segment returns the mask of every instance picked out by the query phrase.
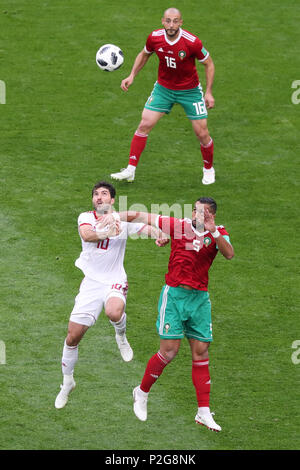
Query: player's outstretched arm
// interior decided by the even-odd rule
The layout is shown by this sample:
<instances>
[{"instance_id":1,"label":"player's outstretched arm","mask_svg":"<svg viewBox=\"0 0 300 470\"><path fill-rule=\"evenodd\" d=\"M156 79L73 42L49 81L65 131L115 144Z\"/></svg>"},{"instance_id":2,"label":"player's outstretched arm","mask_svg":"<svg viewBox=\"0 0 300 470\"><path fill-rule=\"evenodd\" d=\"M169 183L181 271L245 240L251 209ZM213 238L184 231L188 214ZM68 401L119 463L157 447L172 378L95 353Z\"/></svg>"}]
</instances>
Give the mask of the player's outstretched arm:
<instances>
[{"instance_id":1,"label":"player's outstretched arm","mask_svg":"<svg viewBox=\"0 0 300 470\"><path fill-rule=\"evenodd\" d=\"M156 223L158 215L159 214L154 214L145 212L135 211L127 211L119 213L120 219L122 221L141 223L155 227L156 227Z\"/></svg>"},{"instance_id":2,"label":"player's outstretched arm","mask_svg":"<svg viewBox=\"0 0 300 470\"><path fill-rule=\"evenodd\" d=\"M148 225L144 225L140 233L146 234L149 238L155 239L155 242L157 246L162 247L169 243L170 239L169 235L168 235L164 233L159 229L153 226Z\"/></svg>"},{"instance_id":3,"label":"player's outstretched arm","mask_svg":"<svg viewBox=\"0 0 300 470\"><path fill-rule=\"evenodd\" d=\"M131 86L133 82L135 77L139 72L145 65L149 58L151 54L146 53L143 49L137 56L131 71L130 75L124 79L121 83L121 87L124 91L128 91L129 86Z\"/></svg>"},{"instance_id":4,"label":"player's outstretched arm","mask_svg":"<svg viewBox=\"0 0 300 470\"><path fill-rule=\"evenodd\" d=\"M114 212L107 214L105 214L101 220L104 225L113 223L114 220L118 220L126 222L142 223L146 225L150 225L151 226L156 227L156 223L158 214L154 214L145 212L135 211L125 211L121 212Z\"/></svg>"}]
</instances>

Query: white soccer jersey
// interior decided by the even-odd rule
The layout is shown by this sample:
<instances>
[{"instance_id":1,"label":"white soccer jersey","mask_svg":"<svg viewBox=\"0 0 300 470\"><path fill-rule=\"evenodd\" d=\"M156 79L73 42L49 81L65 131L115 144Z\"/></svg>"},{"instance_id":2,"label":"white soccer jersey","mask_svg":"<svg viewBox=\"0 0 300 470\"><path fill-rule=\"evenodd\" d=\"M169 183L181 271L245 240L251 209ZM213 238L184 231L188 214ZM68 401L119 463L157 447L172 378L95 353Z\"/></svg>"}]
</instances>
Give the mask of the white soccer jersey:
<instances>
[{"instance_id":1,"label":"white soccer jersey","mask_svg":"<svg viewBox=\"0 0 300 470\"><path fill-rule=\"evenodd\" d=\"M80 236L82 243L82 252L74 264L83 271L84 275L94 280L105 284L120 283L126 282L127 276L123 265L125 253L126 244L128 237L132 234L140 232L145 225L141 223L133 223L121 222L121 233L117 236L101 240L97 243L93 242L85 242ZM95 211L88 211L80 214L78 218L78 227L85 225L90 225L95 228L97 219Z\"/></svg>"}]
</instances>

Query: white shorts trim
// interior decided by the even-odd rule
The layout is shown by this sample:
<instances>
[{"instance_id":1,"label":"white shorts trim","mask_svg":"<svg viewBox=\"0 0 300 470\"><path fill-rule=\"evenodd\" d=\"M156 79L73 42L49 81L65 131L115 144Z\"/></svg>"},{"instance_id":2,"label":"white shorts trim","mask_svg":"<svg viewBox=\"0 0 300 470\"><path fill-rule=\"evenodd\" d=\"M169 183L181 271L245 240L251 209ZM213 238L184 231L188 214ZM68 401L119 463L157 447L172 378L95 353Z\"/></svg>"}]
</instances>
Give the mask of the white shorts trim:
<instances>
[{"instance_id":1,"label":"white shorts trim","mask_svg":"<svg viewBox=\"0 0 300 470\"><path fill-rule=\"evenodd\" d=\"M78 324L83 325L90 327L94 325L97 319L91 314L81 314L74 312L72 312L69 320L73 322Z\"/></svg>"},{"instance_id":2,"label":"white shorts trim","mask_svg":"<svg viewBox=\"0 0 300 470\"><path fill-rule=\"evenodd\" d=\"M119 298L122 300L126 306L126 298L123 293L117 291L113 289L112 289L110 293L107 295L104 306L105 306L106 302L112 297Z\"/></svg>"},{"instance_id":3,"label":"white shorts trim","mask_svg":"<svg viewBox=\"0 0 300 470\"><path fill-rule=\"evenodd\" d=\"M160 311L160 317L159 334L162 335L163 333L164 324L165 316L165 312L168 300L168 295L169 287L167 284L164 289Z\"/></svg>"}]
</instances>

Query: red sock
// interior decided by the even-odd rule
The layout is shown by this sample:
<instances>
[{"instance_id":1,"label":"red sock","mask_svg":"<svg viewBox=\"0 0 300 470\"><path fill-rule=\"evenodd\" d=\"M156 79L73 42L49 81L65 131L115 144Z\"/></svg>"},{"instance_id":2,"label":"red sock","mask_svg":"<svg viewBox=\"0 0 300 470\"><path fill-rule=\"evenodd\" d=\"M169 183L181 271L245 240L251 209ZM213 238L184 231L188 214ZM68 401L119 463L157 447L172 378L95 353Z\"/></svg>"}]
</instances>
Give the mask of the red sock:
<instances>
[{"instance_id":1,"label":"red sock","mask_svg":"<svg viewBox=\"0 0 300 470\"><path fill-rule=\"evenodd\" d=\"M210 387L209 361L207 357L207 359L198 361L192 361L192 378L193 382L196 392L197 397L198 407L209 407Z\"/></svg>"},{"instance_id":2,"label":"red sock","mask_svg":"<svg viewBox=\"0 0 300 470\"><path fill-rule=\"evenodd\" d=\"M165 366L171 361L167 361L159 352L152 356L148 362L140 387L143 392L149 392L151 387L156 381L162 373Z\"/></svg>"},{"instance_id":3,"label":"red sock","mask_svg":"<svg viewBox=\"0 0 300 470\"><path fill-rule=\"evenodd\" d=\"M201 143L201 150L204 166L204 168L209 169L213 166L213 160L214 144L212 138L209 143L206 145L202 145Z\"/></svg>"},{"instance_id":4,"label":"red sock","mask_svg":"<svg viewBox=\"0 0 300 470\"><path fill-rule=\"evenodd\" d=\"M131 143L129 161L129 165L137 166L141 155L146 145L148 135L143 135L136 132L134 135Z\"/></svg>"}]
</instances>

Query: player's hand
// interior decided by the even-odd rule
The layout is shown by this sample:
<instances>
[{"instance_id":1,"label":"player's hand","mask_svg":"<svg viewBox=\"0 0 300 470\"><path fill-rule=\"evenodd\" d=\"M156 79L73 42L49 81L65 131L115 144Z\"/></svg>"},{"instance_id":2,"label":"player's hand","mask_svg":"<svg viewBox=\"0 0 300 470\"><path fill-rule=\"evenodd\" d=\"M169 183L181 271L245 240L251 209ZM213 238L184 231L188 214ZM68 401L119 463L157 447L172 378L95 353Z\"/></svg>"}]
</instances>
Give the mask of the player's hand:
<instances>
[{"instance_id":1,"label":"player's hand","mask_svg":"<svg viewBox=\"0 0 300 470\"><path fill-rule=\"evenodd\" d=\"M109 225L109 228L107 236L108 238L113 237L114 237L118 236L121 232L121 230L120 221L116 220L115 219L113 223Z\"/></svg>"},{"instance_id":2,"label":"player's hand","mask_svg":"<svg viewBox=\"0 0 300 470\"><path fill-rule=\"evenodd\" d=\"M204 100L205 98L205 102L207 109L209 109L213 108L215 104L215 100L212 94L208 92L206 92L205 95Z\"/></svg>"},{"instance_id":3,"label":"player's hand","mask_svg":"<svg viewBox=\"0 0 300 470\"><path fill-rule=\"evenodd\" d=\"M204 204L197 202L196 205L196 230L201 233L204 231L204 219L205 215L204 210Z\"/></svg>"},{"instance_id":4,"label":"player's hand","mask_svg":"<svg viewBox=\"0 0 300 470\"><path fill-rule=\"evenodd\" d=\"M117 236L121 233L121 229L120 222L117 220L113 219L112 221L108 222L107 223L106 216L102 217L99 217L96 223L95 229L97 234L98 234L100 240L101 240L112 237Z\"/></svg>"},{"instance_id":5,"label":"player's hand","mask_svg":"<svg viewBox=\"0 0 300 470\"><path fill-rule=\"evenodd\" d=\"M204 212L204 225L205 229L211 232L215 232L216 231L216 227L215 223L214 216L208 209L205 209Z\"/></svg>"},{"instance_id":6,"label":"player's hand","mask_svg":"<svg viewBox=\"0 0 300 470\"><path fill-rule=\"evenodd\" d=\"M121 86L122 90L124 91L128 91L129 85L130 87L133 82L134 79L131 75L129 76L123 80L122 79Z\"/></svg>"},{"instance_id":7,"label":"player's hand","mask_svg":"<svg viewBox=\"0 0 300 470\"><path fill-rule=\"evenodd\" d=\"M168 244L169 242L169 238L159 238L155 240L156 245L160 247L162 247Z\"/></svg>"},{"instance_id":8,"label":"player's hand","mask_svg":"<svg viewBox=\"0 0 300 470\"><path fill-rule=\"evenodd\" d=\"M95 230L98 236L99 240L103 240L107 238L108 238L109 225L103 221L103 217L101 216L102 217L98 217L98 219L96 222L95 226Z\"/></svg>"},{"instance_id":9,"label":"player's hand","mask_svg":"<svg viewBox=\"0 0 300 470\"><path fill-rule=\"evenodd\" d=\"M113 223L115 220L115 219L111 213L107 213L101 216L98 216L98 219L97 224L103 224L103 226L109 225Z\"/></svg>"}]
</instances>

